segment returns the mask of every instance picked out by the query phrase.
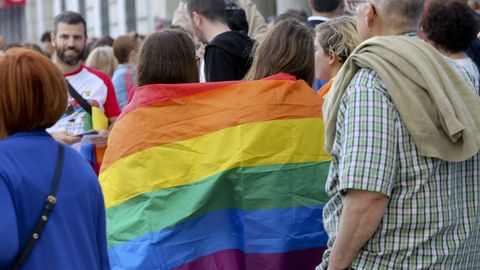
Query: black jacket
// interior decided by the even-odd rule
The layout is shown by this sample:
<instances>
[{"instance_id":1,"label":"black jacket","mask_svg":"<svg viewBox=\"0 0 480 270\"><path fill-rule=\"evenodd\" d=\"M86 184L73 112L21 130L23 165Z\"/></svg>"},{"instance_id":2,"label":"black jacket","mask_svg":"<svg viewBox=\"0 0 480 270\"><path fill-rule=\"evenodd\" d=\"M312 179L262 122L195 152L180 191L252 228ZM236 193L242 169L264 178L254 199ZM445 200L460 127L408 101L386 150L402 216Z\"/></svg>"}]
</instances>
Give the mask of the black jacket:
<instances>
[{"instance_id":1,"label":"black jacket","mask_svg":"<svg viewBox=\"0 0 480 270\"><path fill-rule=\"evenodd\" d=\"M246 75L251 65L250 54L255 42L242 32L230 31L218 35L206 46L205 53L205 76L207 82L218 81L222 81L241 80Z\"/></svg>"}]
</instances>

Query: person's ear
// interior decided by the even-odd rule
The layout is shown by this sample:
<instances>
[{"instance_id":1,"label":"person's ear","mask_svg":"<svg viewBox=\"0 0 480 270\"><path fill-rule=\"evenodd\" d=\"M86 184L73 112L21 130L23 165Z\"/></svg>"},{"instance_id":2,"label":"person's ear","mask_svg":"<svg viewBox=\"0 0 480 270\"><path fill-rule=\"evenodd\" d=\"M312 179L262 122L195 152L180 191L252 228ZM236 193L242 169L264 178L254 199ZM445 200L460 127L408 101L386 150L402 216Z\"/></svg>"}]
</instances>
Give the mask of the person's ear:
<instances>
[{"instance_id":1,"label":"person's ear","mask_svg":"<svg viewBox=\"0 0 480 270\"><path fill-rule=\"evenodd\" d=\"M371 28L374 25L377 18L376 10L374 5L373 4L369 2L366 6L365 9L365 15L364 17L366 21L365 22L367 27Z\"/></svg>"},{"instance_id":2,"label":"person's ear","mask_svg":"<svg viewBox=\"0 0 480 270\"><path fill-rule=\"evenodd\" d=\"M201 25L202 23L202 16L196 12L193 12L192 15L192 20L197 27Z\"/></svg>"},{"instance_id":3,"label":"person's ear","mask_svg":"<svg viewBox=\"0 0 480 270\"><path fill-rule=\"evenodd\" d=\"M56 48L56 36L55 32L51 32L53 33L50 33L50 38L51 42L50 42L52 46Z\"/></svg>"},{"instance_id":4,"label":"person's ear","mask_svg":"<svg viewBox=\"0 0 480 270\"><path fill-rule=\"evenodd\" d=\"M331 65L335 64L338 60L338 58L335 52L331 50L330 50L328 54L329 58L328 59L328 64Z\"/></svg>"}]
</instances>

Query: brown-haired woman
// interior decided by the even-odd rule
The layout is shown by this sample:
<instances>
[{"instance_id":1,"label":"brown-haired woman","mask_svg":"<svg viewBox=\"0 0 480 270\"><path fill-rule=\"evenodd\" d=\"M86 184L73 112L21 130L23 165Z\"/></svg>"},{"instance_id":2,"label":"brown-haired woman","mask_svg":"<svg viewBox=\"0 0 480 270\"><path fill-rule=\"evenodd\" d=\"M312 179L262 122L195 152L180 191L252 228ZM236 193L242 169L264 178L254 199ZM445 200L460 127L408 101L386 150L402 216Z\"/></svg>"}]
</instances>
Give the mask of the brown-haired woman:
<instances>
[{"instance_id":1,"label":"brown-haired woman","mask_svg":"<svg viewBox=\"0 0 480 270\"><path fill-rule=\"evenodd\" d=\"M193 41L184 31L172 29L166 29L148 36L141 47L137 71L137 80L139 86L151 84L167 84L190 83L198 82L198 68L196 64L196 59L195 46Z\"/></svg>"},{"instance_id":2,"label":"brown-haired woman","mask_svg":"<svg viewBox=\"0 0 480 270\"><path fill-rule=\"evenodd\" d=\"M253 80L262 79L269 76L280 73L286 73L294 76L299 80L303 80L310 85L313 85L314 73L314 50L313 41L314 33L311 27L295 19L285 19L275 24L255 50L255 54L251 68L244 79L249 80Z\"/></svg>"},{"instance_id":3,"label":"brown-haired woman","mask_svg":"<svg viewBox=\"0 0 480 270\"><path fill-rule=\"evenodd\" d=\"M0 269L9 269L19 267L16 262L22 261L21 267L25 269L108 269L105 228L105 213L103 199L98 181L92 169L76 151L68 146L58 144L45 130L56 122L65 111L67 102L67 86L63 75L48 58L31 50L14 48L9 50L0 57L0 140L0 211L2 218L0 225L0 234L2 238L0 245ZM22 252L28 243L35 243L30 254ZM47 196L49 206L56 206L50 213L45 210ZM46 225L43 230L37 228L38 224ZM58 183L56 191L53 183Z\"/></svg>"}]
</instances>

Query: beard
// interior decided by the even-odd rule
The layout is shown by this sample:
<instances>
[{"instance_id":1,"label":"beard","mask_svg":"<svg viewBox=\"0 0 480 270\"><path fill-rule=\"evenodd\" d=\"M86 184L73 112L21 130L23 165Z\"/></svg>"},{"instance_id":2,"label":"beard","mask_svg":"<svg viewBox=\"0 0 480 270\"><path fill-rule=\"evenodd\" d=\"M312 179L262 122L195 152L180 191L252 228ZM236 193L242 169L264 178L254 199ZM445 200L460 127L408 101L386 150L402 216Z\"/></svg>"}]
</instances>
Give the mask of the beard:
<instances>
[{"instance_id":1,"label":"beard","mask_svg":"<svg viewBox=\"0 0 480 270\"><path fill-rule=\"evenodd\" d=\"M78 64L82 57L85 51L85 49L81 50L72 47L68 47L67 50L72 50L76 52L78 54L75 56L67 56L65 53L66 50L61 49L63 48L58 47L56 49L55 47L56 54L60 60L61 59L65 64L70 65L74 65Z\"/></svg>"}]
</instances>

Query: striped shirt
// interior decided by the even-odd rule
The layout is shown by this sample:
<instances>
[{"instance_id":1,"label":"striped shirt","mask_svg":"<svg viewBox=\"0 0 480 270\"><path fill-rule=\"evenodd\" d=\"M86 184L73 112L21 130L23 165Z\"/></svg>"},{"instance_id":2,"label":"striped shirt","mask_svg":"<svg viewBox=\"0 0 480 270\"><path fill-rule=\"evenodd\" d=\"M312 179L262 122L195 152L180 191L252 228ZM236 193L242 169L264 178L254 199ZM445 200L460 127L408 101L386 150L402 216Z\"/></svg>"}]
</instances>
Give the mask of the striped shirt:
<instances>
[{"instance_id":1,"label":"striped shirt","mask_svg":"<svg viewBox=\"0 0 480 270\"><path fill-rule=\"evenodd\" d=\"M362 248L351 264L352 269L480 269L480 153L464 162L448 162L434 158L420 156L411 137L383 82L375 71L368 69L360 69L354 77L343 96L337 119L336 136L332 152L332 162L325 190L332 197L324 209L324 224L329 236L329 248L324 255L323 262L317 269L327 269L330 250L337 235L345 190L350 189L364 190L382 193L389 197L389 204L377 230ZM465 71L456 67L466 76Z\"/></svg>"}]
</instances>

